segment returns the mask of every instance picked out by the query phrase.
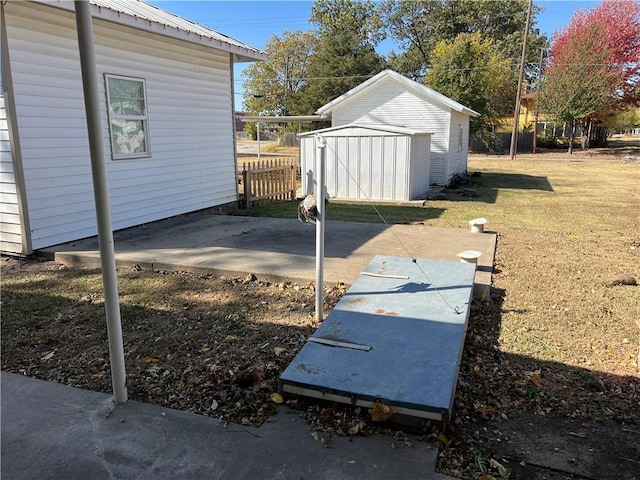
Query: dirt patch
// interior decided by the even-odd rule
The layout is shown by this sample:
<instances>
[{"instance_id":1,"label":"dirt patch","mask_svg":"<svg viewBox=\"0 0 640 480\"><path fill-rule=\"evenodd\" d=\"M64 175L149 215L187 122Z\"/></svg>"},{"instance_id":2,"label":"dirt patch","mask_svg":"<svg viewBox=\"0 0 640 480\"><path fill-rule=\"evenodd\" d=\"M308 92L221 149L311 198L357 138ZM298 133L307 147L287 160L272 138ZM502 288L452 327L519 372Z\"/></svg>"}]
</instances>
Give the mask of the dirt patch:
<instances>
[{"instance_id":1,"label":"dirt patch","mask_svg":"<svg viewBox=\"0 0 640 480\"><path fill-rule=\"evenodd\" d=\"M505 421L493 422L484 427L481 434L495 454L496 461L506 468L509 468L514 476L529 480L599 479L634 480L640 479L640 431L611 423L598 423L567 417L552 415L539 417L528 414L517 414Z\"/></svg>"}]
</instances>

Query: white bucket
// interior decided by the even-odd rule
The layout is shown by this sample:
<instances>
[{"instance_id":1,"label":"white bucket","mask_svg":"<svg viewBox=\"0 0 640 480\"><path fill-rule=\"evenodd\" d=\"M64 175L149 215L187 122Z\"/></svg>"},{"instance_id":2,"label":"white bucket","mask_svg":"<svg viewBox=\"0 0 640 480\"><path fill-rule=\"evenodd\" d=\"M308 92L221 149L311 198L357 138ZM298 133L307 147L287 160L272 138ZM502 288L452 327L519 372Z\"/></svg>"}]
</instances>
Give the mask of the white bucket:
<instances>
[{"instance_id":1,"label":"white bucket","mask_svg":"<svg viewBox=\"0 0 640 480\"><path fill-rule=\"evenodd\" d=\"M487 219L483 217L479 218L477 218L469 221L470 227L472 233L483 233L484 229L484 225L487 223Z\"/></svg>"},{"instance_id":2,"label":"white bucket","mask_svg":"<svg viewBox=\"0 0 640 480\"><path fill-rule=\"evenodd\" d=\"M481 252L473 250L469 250L462 252L457 254L457 255L460 259L461 264L462 263L468 263L477 264L478 259L482 254Z\"/></svg>"}]
</instances>

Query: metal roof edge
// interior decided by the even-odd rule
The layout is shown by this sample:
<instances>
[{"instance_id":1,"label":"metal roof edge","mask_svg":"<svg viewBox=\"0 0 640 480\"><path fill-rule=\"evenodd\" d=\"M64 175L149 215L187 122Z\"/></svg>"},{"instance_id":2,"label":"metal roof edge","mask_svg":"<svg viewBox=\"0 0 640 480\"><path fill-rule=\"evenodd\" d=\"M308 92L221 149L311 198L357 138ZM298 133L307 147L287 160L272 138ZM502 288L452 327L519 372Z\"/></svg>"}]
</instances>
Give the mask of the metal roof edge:
<instances>
[{"instance_id":1,"label":"metal roof edge","mask_svg":"<svg viewBox=\"0 0 640 480\"><path fill-rule=\"evenodd\" d=\"M233 54L234 62L241 62L263 60L268 60L268 54L256 48L167 11L139 0L90 0L92 7L92 17L148 32L224 51ZM33 0L38 3L74 12L75 8L72 0Z\"/></svg>"},{"instance_id":2,"label":"metal roof edge","mask_svg":"<svg viewBox=\"0 0 640 480\"><path fill-rule=\"evenodd\" d=\"M424 131L400 126L380 124L372 124L350 123L345 125L334 126L307 132L304 132L297 134L298 137L311 136L311 135L320 134L328 132L332 132L348 128L360 128L379 131L409 135L433 135L433 132Z\"/></svg>"},{"instance_id":3,"label":"metal roof edge","mask_svg":"<svg viewBox=\"0 0 640 480\"><path fill-rule=\"evenodd\" d=\"M301 123L317 121L330 121L330 117L319 115L300 115L278 116L255 116L240 114L236 114L236 119L245 121L246 122L270 122L293 123Z\"/></svg>"}]
</instances>

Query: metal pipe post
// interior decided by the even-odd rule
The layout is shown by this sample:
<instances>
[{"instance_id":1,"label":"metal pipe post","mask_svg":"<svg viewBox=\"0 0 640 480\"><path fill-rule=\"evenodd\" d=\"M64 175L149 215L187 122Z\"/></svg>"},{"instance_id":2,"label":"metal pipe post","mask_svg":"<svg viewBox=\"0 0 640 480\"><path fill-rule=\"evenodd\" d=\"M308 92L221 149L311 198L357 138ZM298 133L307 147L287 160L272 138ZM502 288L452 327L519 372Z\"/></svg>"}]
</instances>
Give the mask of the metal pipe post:
<instances>
[{"instance_id":1,"label":"metal pipe post","mask_svg":"<svg viewBox=\"0 0 640 480\"><path fill-rule=\"evenodd\" d=\"M257 152L258 162L260 162L261 158L261 154L260 149L261 145L260 138L260 122L256 122L257 130Z\"/></svg>"},{"instance_id":2,"label":"metal pipe post","mask_svg":"<svg viewBox=\"0 0 640 480\"><path fill-rule=\"evenodd\" d=\"M107 178L102 135L97 73L92 24L91 5L89 1L75 0L75 10L85 103L97 222L104 293L113 392L115 403L123 403L127 401L126 374L115 260L115 256Z\"/></svg>"},{"instance_id":3,"label":"metal pipe post","mask_svg":"<svg viewBox=\"0 0 640 480\"><path fill-rule=\"evenodd\" d=\"M315 314L315 322L318 324L323 321L323 295L324 273L324 249L325 215L326 182L325 179L325 156L326 140L320 135L316 135L316 156L315 161L316 183L315 193L318 213L316 223L316 291Z\"/></svg>"}]
</instances>

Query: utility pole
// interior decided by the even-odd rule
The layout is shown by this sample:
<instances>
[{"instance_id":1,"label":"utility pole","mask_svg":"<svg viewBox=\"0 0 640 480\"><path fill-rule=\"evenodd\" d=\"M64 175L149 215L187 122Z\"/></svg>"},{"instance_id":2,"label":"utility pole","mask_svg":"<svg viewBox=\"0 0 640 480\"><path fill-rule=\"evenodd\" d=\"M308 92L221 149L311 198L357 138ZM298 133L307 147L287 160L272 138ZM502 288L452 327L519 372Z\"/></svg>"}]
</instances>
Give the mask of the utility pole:
<instances>
[{"instance_id":1,"label":"utility pole","mask_svg":"<svg viewBox=\"0 0 640 480\"><path fill-rule=\"evenodd\" d=\"M526 21L520 67L519 77L514 115L514 122L511 140L510 151L510 157L512 160L516 158L517 145L517 141L519 126L520 107L521 103L522 87L524 76L524 72L528 39L530 21L532 6L532 0L529 0Z\"/></svg>"}]
</instances>

